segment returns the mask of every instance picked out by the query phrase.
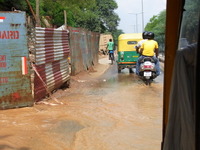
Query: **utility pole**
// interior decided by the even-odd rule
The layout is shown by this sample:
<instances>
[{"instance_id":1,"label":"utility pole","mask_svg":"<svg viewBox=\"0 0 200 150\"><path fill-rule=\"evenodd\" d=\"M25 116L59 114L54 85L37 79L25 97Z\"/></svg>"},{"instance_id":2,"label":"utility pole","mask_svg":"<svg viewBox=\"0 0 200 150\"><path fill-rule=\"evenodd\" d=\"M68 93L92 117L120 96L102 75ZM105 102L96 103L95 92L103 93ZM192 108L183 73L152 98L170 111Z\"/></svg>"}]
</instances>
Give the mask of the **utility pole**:
<instances>
[{"instance_id":1,"label":"utility pole","mask_svg":"<svg viewBox=\"0 0 200 150\"><path fill-rule=\"evenodd\" d=\"M36 25L37 27L41 27L40 19L39 10L39 0L36 0Z\"/></svg>"},{"instance_id":2,"label":"utility pole","mask_svg":"<svg viewBox=\"0 0 200 150\"><path fill-rule=\"evenodd\" d=\"M142 4L141 7L142 5L142 33L144 30L144 17L143 4L143 0L141 0Z\"/></svg>"},{"instance_id":3,"label":"utility pole","mask_svg":"<svg viewBox=\"0 0 200 150\"><path fill-rule=\"evenodd\" d=\"M137 20L138 16L137 18L138 14L142 14L140 13L130 13L128 14L132 14L136 16L136 33L138 33L138 18Z\"/></svg>"},{"instance_id":4,"label":"utility pole","mask_svg":"<svg viewBox=\"0 0 200 150\"><path fill-rule=\"evenodd\" d=\"M134 14L136 15L136 33L138 33L138 26L137 17L138 13Z\"/></svg>"}]
</instances>

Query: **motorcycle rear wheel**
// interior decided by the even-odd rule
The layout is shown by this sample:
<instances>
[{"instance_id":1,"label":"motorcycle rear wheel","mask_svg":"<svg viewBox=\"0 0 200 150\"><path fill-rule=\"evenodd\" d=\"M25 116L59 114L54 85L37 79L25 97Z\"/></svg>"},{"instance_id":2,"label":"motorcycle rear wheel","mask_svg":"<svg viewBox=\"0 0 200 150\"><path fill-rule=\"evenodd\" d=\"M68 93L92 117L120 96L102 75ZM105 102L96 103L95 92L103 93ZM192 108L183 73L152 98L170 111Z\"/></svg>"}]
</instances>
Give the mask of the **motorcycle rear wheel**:
<instances>
[{"instance_id":1,"label":"motorcycle rear wheel","mask_svg":"<svg viewBox=\"0 0 200 150\"><path fill-rule=\"evenodd\" d=\"M147 79L149 80L145 80L145 84L150 86L152 81L151 79Z\"/></svg>"}]
</instances>

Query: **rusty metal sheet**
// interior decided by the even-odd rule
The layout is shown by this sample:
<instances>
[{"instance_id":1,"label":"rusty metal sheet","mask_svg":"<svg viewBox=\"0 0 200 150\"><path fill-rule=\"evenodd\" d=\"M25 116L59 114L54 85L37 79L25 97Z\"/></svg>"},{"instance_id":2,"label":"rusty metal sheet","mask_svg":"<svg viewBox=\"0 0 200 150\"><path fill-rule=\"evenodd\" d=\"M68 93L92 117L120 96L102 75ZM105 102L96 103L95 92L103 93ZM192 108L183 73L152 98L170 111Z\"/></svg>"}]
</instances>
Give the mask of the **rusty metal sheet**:
<instances>
[{"instance_id":1,"label":"rusty metal sheet","mask_svg":"<svg viewBox=\"0 0 200 150\"><path fill-rule=\"evenodd\" d=\"M91 42L92 56L92 60L95 66L98 62L98 58L99 50L99 42L100 34L96 32L94 32L92 33Z\"/></svg>"},{"instance_id":2,"label":"rusty metal sheet","mask_svg":"<svg viewBox=\"0 0 200 150\"><path fill-rule=\"evenodd\" d=\"M36 63L37 65L44 64L55 61L60 60L69 56L69 51L70 53L69 46L69 40L68 33L70 33L66 30L61 30L49 28L41 28L37 27L35 31L35 51Z\"/></svg>"},{"instance_id":3,"label":"rusty metal sheet","mask_svg":"<svg viewBox=\"0 0 200 150\"><path fill-rule=\"evenodd\" d=\"M55 89L57 89L61 87L64 83L70 80L69 65L67 59L62 59L64 60L54 61L54 62L41 65L36 65L35 67L39 75L35 73L34 84L35 85L34 92L34 97L35 101L39 101Z\"/></svg>"},{"instance_id":4,"label":"rusty metal sheet","mask_svg":"<svg viewBox=\"0 0 200 150\"><path fill-rule=\"evenodd\" d=\"M74 75L80 72L81 71L85 70L83 63L82 53L81 50L81 46L80 42L81 36L80 31L81 33L81 29L77 28L69 27L70 35L70 48L71 52L70 52L71 68L71 74Z\"/></svg>"},{"instance_id":5,"label":"rusty metal sheet","mask_svg":"<svg viewBox=\"0 0 200 150\"><path fill-rule=\"evenodd\" d=\"M35 101L39 101L47 95L49 95L53 90L57 89L63 85L66 82L70 80L69 64L67 60L70 52L69 43L69 35L68 37L69 31L67 30L60 30L52 28L43 28L37 27L35 30L35 63L34 92L34 99Z\"/></svg>"},{"instance_id":6,"label":"rusty metal sheet","mask_svg":"<svg viewBox=\"0 0 200 150\"><path fill-rule=\"evenodd\" d=\"M31 88L31 84L29 68L28 62L29 60L27 42L26 16L25 12L0 12L0 46L1 44L0 53L0 87L1 85L0 92L0 109L15 108L19 107L32 106L33 104L33 100Z\"/></svg>"},{"instance_id":7,"label":"rusty metal sheet","mask_svg":"<svg viewBox=\"0 0 200 150\"><path fill-rule=\"evenodd\" d=\"M70 43L71 55L70 53L71 61L71 74L74 75L84 70L87 70L95 64L98 63L98 56L99 40L100 34L95 32L88 31L84 29L80 28L77 28L69 27L70 35Z\"/></svg>"},{"instance_id":8,"label":"rusty metal sheet","mask_svg":"<svg viewBox=\"0 0 200 150\"><path fill-rule=\"evenodd\" d=\"M86 31L82 30L81 32L81 36L80 40L81 50L83 61L84 66L85 70L89 70L87 69L92 66L91 59L92 58L91 55L91 50L89 46L90 41L89 39L90 37L88 36L92 35Z\"/></svg>"}]
</instances>

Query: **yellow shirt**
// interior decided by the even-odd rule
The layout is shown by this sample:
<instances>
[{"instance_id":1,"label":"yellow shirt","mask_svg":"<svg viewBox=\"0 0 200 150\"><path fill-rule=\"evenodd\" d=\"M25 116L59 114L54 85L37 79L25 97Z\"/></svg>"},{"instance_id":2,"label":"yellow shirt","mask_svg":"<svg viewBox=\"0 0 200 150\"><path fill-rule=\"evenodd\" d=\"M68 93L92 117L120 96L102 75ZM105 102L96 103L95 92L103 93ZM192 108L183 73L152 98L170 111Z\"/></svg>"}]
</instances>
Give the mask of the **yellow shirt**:
<instances>
[{"instance_id":1,"label":"yellow shirt","mask_svg":"<svg viewBox=\"0 0 200 150\"><path fill-rule=\"evenodd\" d=\"M155 51L154 53L154 51L157 47L158 49L158 43L156 41L152 40L148 40L144 42L143 41L141 48L143 48L143 50L142 55L149 56L154 56Z\"/></svg>"}]
</instances>

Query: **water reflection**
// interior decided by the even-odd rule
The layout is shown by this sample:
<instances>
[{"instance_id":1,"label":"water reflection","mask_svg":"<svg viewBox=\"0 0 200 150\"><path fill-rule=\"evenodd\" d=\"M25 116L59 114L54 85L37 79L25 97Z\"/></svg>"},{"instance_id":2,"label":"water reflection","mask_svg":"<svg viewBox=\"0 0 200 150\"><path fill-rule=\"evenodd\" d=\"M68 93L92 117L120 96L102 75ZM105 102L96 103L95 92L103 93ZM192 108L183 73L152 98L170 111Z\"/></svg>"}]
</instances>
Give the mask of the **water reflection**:
<instances>
[{"instance_id":1,"label":"water reflection","mask_svg":"<svg viewBox=\"0 0 200 150\"><path fill-rule=\"evenodd\" d=\"M121 71L121 73L118 73L117 69L117 65L116 64L112 66L110 66L110 67L100 78L100 80L104 81L103 85L109 84L113 86L117 86L128 85L136 83L141 82L141 81L138 76L134 73L129 73L129 69L126 68ZM135 69L132 70L135 72Z\"/></svg>"}]
</instances>

